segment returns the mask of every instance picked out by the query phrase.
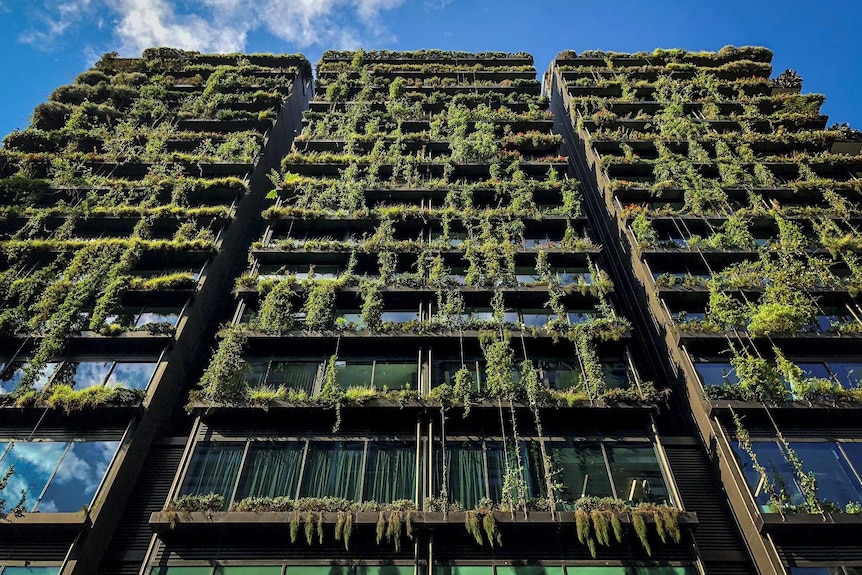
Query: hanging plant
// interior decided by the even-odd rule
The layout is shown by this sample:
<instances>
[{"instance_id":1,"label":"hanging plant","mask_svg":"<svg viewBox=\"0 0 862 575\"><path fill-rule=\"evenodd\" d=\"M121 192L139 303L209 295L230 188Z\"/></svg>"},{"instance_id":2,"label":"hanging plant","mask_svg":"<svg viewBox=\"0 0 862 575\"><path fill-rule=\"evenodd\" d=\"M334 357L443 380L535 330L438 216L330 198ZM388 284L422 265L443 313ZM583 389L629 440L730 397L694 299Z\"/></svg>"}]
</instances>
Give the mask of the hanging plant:
<instances>
[{"instance_id":1,"label":"hanging plant","mask_svg":"<svg viewBox=\"0 0 862 575\"><path fill-rule=\"evenodd\" d=\"M244 395L246 388L246 383L243 377L243 349L247 340L246 327L240 324L227 327L222 331L222 338L210 361L209 365L200 380L201 396L209 401L218 402L232 402L240 400Z\"/></svg>"},{"instance_id":2,"label":"hanging plant","mask_svg":"<svg viewBox=\"0 0 862 575\"><path fill-rule=\"evenodd\" d=\"M281 335L293 329L295 321L293 301L296 295L293 289L294 281L290 280L282 280L273 285L266 295L257 318L257 327L265 333Z\"/></svg>"},{"instance_id":3,"label":"hanging plant","mask_svg":"<svg viewBox=\"0 0 862 575\"><path fill-rule=\"evenodd\" d=\"M334 307L336 292L338 285L335 280L317 280L309 289L304 307L305 317L304 323L306 327L311 330L324 330L330 328L334 320L335 311Z\"/></svg>"}]
</instances>

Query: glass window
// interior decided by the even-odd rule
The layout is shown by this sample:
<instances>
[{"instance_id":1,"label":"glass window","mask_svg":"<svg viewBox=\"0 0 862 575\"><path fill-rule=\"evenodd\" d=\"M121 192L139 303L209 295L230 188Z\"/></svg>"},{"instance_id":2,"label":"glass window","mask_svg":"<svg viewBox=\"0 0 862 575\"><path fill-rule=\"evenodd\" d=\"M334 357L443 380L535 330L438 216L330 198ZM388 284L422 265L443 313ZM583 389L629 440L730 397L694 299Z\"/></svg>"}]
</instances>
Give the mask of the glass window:
<instances>
[{"instance_id":1,"label":"glass window","mask_svg":"<svg viewBox=\"0 0 862 575\"><path fill-rule=\"evenodd\" d=\"M373 362L367 361L358 362L336 361L335 365L336 369L336 380L339 388L343 389L347 389L351 387L372 387Z\"/></svg>"},{"instance_id":2,"label":"glass window","mask_svg":"<svg viewBox=\"0 0 862 575\"><path fill-rule=\"evenodd\" d=\"M3 575L58 575L60 567L29 567L17 566L15 567L5 567L2 572Z\"/></svg>"},{"instance_id":3,"label":"glass window","mask_svg":"<svg viewBox=\"0 0 862 575\"><path fill-rule=\"evenodd\" d=\"M525 326L530 327L537 327L546 325L549 322L557 315L547 309L522 309L522 320Z\"/></svg>"},{"instance_id":4,"label":"glass window","mask_svg":"<svg viewBox=\"0 0 862 575\"><path fill-rule=\"evenodd\" d=\"M825 365L821 362L813 363L807 362L809 363L797 363L796 365L803 371L804 377L811 378L831 379L831 373L827 370Z\"/></svg>"},{"instance_id":5,"label":"glass window","mask_svg":"<svg viewBox=\"0 0 862 575\"><path fill-rule=\"evenodd\" d=\"M561 566L518 565L511 566L498 566L496 569L497 575L563 575L563 571Z\"/></svg>"},{"instance_id":6,"label":"glass window","mask_svg":"<svg viewBox=\"0 0 862 575\"><path fill-rule=\"evenodd\" d=\"M75 512L87 507L91 504L97 490L119 446L119 441L80 441L71 443L36 509L40 512Z\"/></svg>"},{"instance_id":7,"label":"glass window","mask_svg":"<svg viewBox=\"0 0 862 575\"><path fill-rule=\"evenodd\" d=\"M319 566L297 566L289 565L286 570L286 575L351 575L351 568L348 566L339 565Z\"/></svg>"},{"instance_id":8,"label":"glass window","mask_svg":"<svg viewBox=\"0 0 862 575\"><path fill-rule=\"evenodd\" d=\"M519 445L521 460L520 466L523 470L526 492L525 497L530 500L545 494L544 483L544 475L542 471L542 461L539 447L536 442L521 441ZM503 488L506 471L506 458L502 442L490 442L486 442L487 454L488 478L490 496L496 502L501 502L503 494ZM508 443L510 466L518 467L513 443ZM518 497L517 488L511 494L513 500L517 501Z\"/></svg>"},{"instance_id":9,"label":"glass window","mask_svg":"<svg viewBox=\"0 0 862 575\"><path fill-rule=\"evenodd\" d=\"M696 568L691 566L658 566L654 567L638 566L616 566L612 567L600 566L567 566L566 572L570 575L697 575L698 572Z\"/></svg>"},{"instance_id":10,"label":"glass window","mask_svg":"<svg viewBox=\"0 0 862 575\"><path fill-rule=\"evenodd\" d=\"M432 387L444 384L454 386L455 382L455 375L462 367L466 367L471 373L473 380L473 389L477 390L476 360L466 360L464 365L458 360L433 361L432 368L432 379L431 383Z\"/></svg>"},{"instance_id":11,"label":"glass window","mask_svg":"<svg viewBox=\"0 0 862 575\"><path fill-rule=\"evenodd\" d=\"M790 575L845 575L845 572L842 567L792 567L790 570ZM855 571L851 572L855 574Z\"/></svg>"},{"instance_id":12,"label":"glass window","mask_svg":"<svg viewBox=\"0 0 862 575\"><path fill-rule=\"evenodd\" d=\"M0 392L5 393L9 393L15 390L23 378L26 362L13 362L7 368L0 381ZM60 364L57 362L48 362L40 371L38 375L34 380L33 387L36 391L41 391L48 382Z\"/></svg>"},{"instance_id":13,"label":"glass window","mask_svg":"<svg viewBox=\"0 0 862 575\"><path fill-rule=\"evenodd\" d=\"M282 570L282 566L217 566L215 569L215 575L281 575Z\"/></svg>"},{"instance_id":14,"label":"glass window","mask_svg":"<svg viewBox=\"0 0 862 575\"><path fill-rule=\"evenodd\" d=\"M577 324L590 322L596 315L594 311L588 310L567 310L566 313L568 320L570 324Z\"/></svg>"},{"instance_id":15,"label":"glass window","mask_svg":"<svg viewBox=\"0 0 862 575\"><path fill-rule=\"evenodd\" d=\"M835 443L829 442L791 442L790 445L802 462L805 473L814 473L817 483L817 496L821 501L834 503L842 508L849 502L862 502L862 486Z\"/></svg>"},{"instance_id":16,"label":"glass window","mask_svg":"<svg viewBox=\"0 0 862 575\"><path fill-rule=\"evenodd\" d=\"M549 442L546 447L551 463L551 468L560 471L555 480L563 486L556 497L564 508L583 496L606 497L613 497L613 492L603 453L600 444L593 443Z\"/></svg>"},{"instance_id":17,"label":"glass window","mask_svg":"<svg viewBox=\"0 0 862 575\"><path fill-rule=\"evenodd\" d=\"M381 503L390 503L397 500L408 499L413 499L415 495L416 449L415 444L408 442L369 442L365 474L363 500Z\"/></svg>"},{"instance_id":18,"label":"glass window","mask_svg":"<svg viewBox=\"0 0 862 575\"><path fill-rule=\"evenodd\" d=\"M175 327L179 319L179 310L176 308L145 308L138 316L133 327L138 328L142 327L148 324L161 323L166 323Z\"/></svg>"},{"instance_id":19,"label":"glass window","mask_svg":"<svg viewBox=\"0 0 862 575\"><path fill-rule=\"evenodd\" d=\"M612 477L615 485L618 497L623 500L637 502L672 503L654 449L652 445L631 446L613 445L607 445L606 449Z\"/></svg>"},{"instance_id":20,"label":"glass window","mask_svg":"<svg viewBox=\"0 0 862 575\"><path fill-rule=\"evenodd\" d=\"M358 501L361 495L360 488L364 443L358 442L316 442L309 445L307 459L300 492L300 497L340 497L354 501Z\"/></svg>"},{"instance_id":21,"label":"glass window","mask_svg":"<svg viewBox=\"0 0 862 575\"><path fill-rule=\"evenodd\" d=\"M460 502L465 509L474 509L480 500L486 497L486 493L483 450L481 442L464 441L464 442L449 441L446 445L447 475L447 492L449 500ZM439 495L441 490L442 482L442 451L438 441L435 445L435 492Z\"/></svg>"},{"instance_id":22,"label":"glass window","mask_svg":"<svg viewBox=\"0 0 862 575\"><path fill-rule=\"evenodd\" d=\"M408 363L394 362L382 362L378 361L375 365L374 372L374 387L378 389L385 387L392 389L401 389L405 388L413 389L417 389L418 373L417 363L413 362Z\"/></svg>"},{"instance_id":23,"label":"glass window","mask_svg":"<svg viewBox=\"0 0 862 575\"><path fill-rule=\"evenodd\" d=\"M0 462L0 466L5 472L10 466L14 466L14 474L9 478L6 488L0 492L0 496L7 501L9 507L17 506L22 490L26 496L25 508L29 511L33 511L44 489L60 461L68 445L66 442L22 442L12 444Z\"/></svg>"},{"instance_id":24,"label":"glass window","mask_svg":"<svg viewBox=\"0 0 862 575\"><path fill-rule=\"evenodd\" d=\"M187 475L182 493L186 495L197 495L220 494L225 497L225 509L231 497L244 450L243 444L214 443L202 443L197 446Z\"/></svg>"},{"instance_id":25,"label":"glass window","mask_svg":"<svg viewBox=\"0 0 862 575\"><path fill-rule=\"evenodd\" d=\"M107 385L111 387L122 387L132 389L144 390L148 387L157 366L157 362L117 362L107 381Z\"/></svg>"},{"instance_id":26,"label":"glass window","mask_svg":"<svg viewBox=\"0 0 862 575\"><path fill-rule=\"evenodd\" d=\"M238 501L248 497L294 497L299 479L304 445L298 441L284 444L255 444L250 446L236 497Z\"/></svg>"},{"instance_id":27,"label":"glass window","mask_svg":"<svg viewBox=\"0 0 862 575\"><path fill-rule=\"evenodd\" d=\"M629 372L627 363L620 361L614 362L602 362L602 372L606 387L610 389L623 389L628 388L630 384L629 377Z\"/></svg>"},{"instance_id":28,"label":"glass window","mask_svg":"<svg viewBox=\"0 0 862 575\"><path fill-rule=\"evenodd\" d=\"M356 568L356 575L414 575L414 565L395 565L387 564L385 565L358 565Z\"/></svg>"},{"instance_id":29,"label":"glass window","mask_svg":"<svg viewBox=\"0 0 862 575\"><path fill-rule=\"evenodd\" d=\"M850 442L841 442L841 447L851 464L858 474L862 475L862 443Z\"/></svg>"},{"instance_id":30,"label":"glass window","mask_svg":"<svg viewBox=\"0 0 862 575\"><path fill-rule=\"evenodd\" d=\"M313 393L320 363L318 362L292 362L272 361L267 379L267 384L274 387L282 386L287 389L293 389L306 392L310 395Z\"/></svg>"},{"instance_id":31,"label":"glass window","mask_svg":"<svg viewBox=\"0 0 862 575\"><path fill-rule=\"evenodd\" d=\"M435 575L493 575L494 571L492 566L474 566L440 565L435 568Z\"/></svg>"},{"instance_id":32,"label":"glass window","mask_svg":"<svg viewBox=\"0 0 862 575\"><path fill-rule=\"evenodd\" d=\"M709 362L711 363L696 362L695 369L704 387L711 386L720 386L740 383L732 365L729 363Z\"/></svg>"},{"instance_id":33,"label":"glass window","mask_svg":"<svg viewBox=\"0 0 862 575\"><path fill-rule=\"evenodd\" d=\"M163 567L154 567L151 571L151 575L212 575L212 567L169 567L165 566Z\"/></svg>"},{"instance_id":34,"label":"glass window","mask_svg":"<svg viewBox=\"0 0 862 575\"><path fill-rule=\"evenodd\" d=\"M263 386L264 384L268 368L268 362L246 362L242 364L242 378L250 388L258 388Z\"/></svg>"},{"instance_id":35,"label":"glass window","mask_svg":"<svg viewBox=\"0 0 862 575\"><path fill-rule=\"evenodd\" d=\"M541 369L541 374L543 383L553 389L562 390L580 387L580 367L576 362L558 361L539 362Z\"/></svg>"},{"instance_id":36,"label":"glass window","mask_svg":"<svg viewBox=\"0 0 862 575\"><path fill-rule=\"evenodd\" d=\"M415 310L395 310L383 311L380 318L381 322L402 323L410 321L414 321L419 319L419 311L414 309Z\"/></svg>"},{"instance_id":37,"label":"glass window","mask_svg":"<svg viewBox=\"0 0 862 575\"><path fill-rule=\"evenodd\" d=\"M100 386L104 383L113 364L111 361L85 361L79 362L67 361L63 363L57 377L59 382L70 385L76 389L82 389L96 386Z\"/></svg>"},{"instance_id":38,"label":"glass window","mask_svg":"<svg viewBox=\"0 0 862 575\"><path fill-rule=\"evenodd\" d=\"M835 375L841 385L846 389L856 388L862 386L862 363L852 362L828 362L828 367Z\"/></svg>"},{"instance_id":39,"label":"glass window","mask_svg":"<svg viewBox=\"0 0 862 575\"><path fill-rule=\"evenodd\" d=\"M793 471L787 462L777 443L773 441L754 441L752 445L752 449L759 463L764 469L771 484L777 492L786 492L790 505L801 505L805 503L805 499L799 488ZM763 480L758 471L754 469L752 461L747 452L739 446L738 441L733 441L732 445L735 451L745 478L756 500L762 511L769 511L769 496Z\"/></svg>"}]
</instances>

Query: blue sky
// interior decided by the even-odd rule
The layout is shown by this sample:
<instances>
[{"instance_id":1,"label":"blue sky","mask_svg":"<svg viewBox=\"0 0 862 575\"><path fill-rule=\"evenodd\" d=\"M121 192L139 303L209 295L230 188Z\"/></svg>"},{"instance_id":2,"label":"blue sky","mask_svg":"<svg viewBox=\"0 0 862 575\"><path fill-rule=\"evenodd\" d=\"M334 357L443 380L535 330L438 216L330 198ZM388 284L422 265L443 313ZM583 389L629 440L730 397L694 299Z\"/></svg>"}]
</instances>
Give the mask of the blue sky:
<instances>
[{"instance_id":1,"label":"blue sky","mask_svg":"<svg viewBox=\"0 0 862 575\"><path fill-rule=\"evenodd\" d=\"M27 125L31 110L56 87L69 82L105 52L118 51L124 55L138 55L144 46L163 45L208 51L303 52L314 64L326 48L444 49L474 51L526 51L532 53L541 73L556 53L564 49L632 51L679 47L692 50L717 50L726 44L767 46L775 52L773 64L777 72L794 67L804 78L804 91L827 94L824 110L833 121L845 122L862 129L862 2L855 0L654 0L557 0L198 0L0 0L0 42L5 70L0 79L0 136Z\"/></svg>"}]
</instances>

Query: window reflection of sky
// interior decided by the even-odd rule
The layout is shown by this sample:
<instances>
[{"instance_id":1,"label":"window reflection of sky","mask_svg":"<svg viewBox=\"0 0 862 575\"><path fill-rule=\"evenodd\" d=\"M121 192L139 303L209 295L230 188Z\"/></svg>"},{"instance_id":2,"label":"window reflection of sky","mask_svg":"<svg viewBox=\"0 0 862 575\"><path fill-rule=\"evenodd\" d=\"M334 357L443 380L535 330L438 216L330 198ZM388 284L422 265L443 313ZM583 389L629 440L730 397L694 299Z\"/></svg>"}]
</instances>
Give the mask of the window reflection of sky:
<instances>
[{"instance_id":1,"label":"window reflection of sky","mask_svg":"<svg viewBox=\"0 0 862 575\"><path fill-rule=\"evenodd\" d=\"M74 442L60 464L38 507L40 512L76 511L90 504L120 442L95 441L91 442Z\"/></svg>"},{"instance_id":2,"label":"window reflection of sky","mask_svg":"<svg viewBox=\"0 0 862 575\"><path fill-rule=\"evenodd\" d=\"M107 382L108 387L123 387L133 389L146 389L155 370L157 364L153 362L118 362Z\"/></svg>"},{"instance_id":3,"label":"window reflection of sky","mask_svg":"<svg viewBox=\"0 0 862 575\"><path fill-rule=\"evenodd\" d=\"M90 442L25 442L13 444L0 461L0 469L4 471L14 465L14 473L9 479L6 489L0 492L10 508L17 504L22 490L27 494L26 509L30 511L50 512L75 512L90 504L115 452L120 444L116 441L94 441Z\"/></svg>"},{"instance_id":4,"label":"window reflection of sky","mask_svg":"<svg viewBox=\"0 0 862 575\"><path fill-rule=\"evenodd\" d=\"M7 371L2 382L0 382L0 392L7 393L14 391L18 386L23 377L25 362L14 362ZM58 362L48 362L42 369L33 382L33 388L37 391L41 391L56 370L59 364Z\"/></svg>"},{"instance_id":5,"label":"window reflection of sky","mask_svg":"<svg viewBox=\"0 0 862 575\"><path fill-rule=\"evenodd\" d=\"M48 363L34 383L34 390L41 391L53 376L55 383L64 383L72 386L77 390L102 385L142 390L146 389L157 367L157 362L151 361L142 362L128 361L115 362L111 361L66 361L55 376L59 362ZM22 380L26 362L15 362L9 366L0 384L0 394L14 392Z\"/></svg>"}]
</instances>

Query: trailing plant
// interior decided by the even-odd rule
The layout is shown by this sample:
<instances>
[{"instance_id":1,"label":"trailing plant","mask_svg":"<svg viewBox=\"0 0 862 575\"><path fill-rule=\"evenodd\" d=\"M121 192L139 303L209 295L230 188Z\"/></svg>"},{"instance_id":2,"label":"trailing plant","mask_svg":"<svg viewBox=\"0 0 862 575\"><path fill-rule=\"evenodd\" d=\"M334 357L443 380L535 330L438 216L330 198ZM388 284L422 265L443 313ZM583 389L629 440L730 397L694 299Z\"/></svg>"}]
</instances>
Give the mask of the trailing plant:
<instances>
[{"instance_id":1,"label":"trailing plant","mask_svg":"<svg viewBox=\"0 0 862 575\"><path fill-rule=\"evenodd\" d=\"M294 281L284 280L276 283L268 292L260 307L256 323L257 327L267 333L280 335L293 329L295 321L293 301L297 294L293 291Z\"/></svg>"},{"instance_id":2,"label":"trailing plant","mask_svg":"<svg viewBox=\"0 0 862 575\"><path fill-rule=\"evenodd\" d=\"M246 326L241 324L229 326L222 331L222 338L210 361L209 365L202 376L199 385L201 389L201 396L207 400L215 402L232 402L241 399L244 395L246 385L243 376L243 348L247 340Z\"/></svg>"}]
</instances>

